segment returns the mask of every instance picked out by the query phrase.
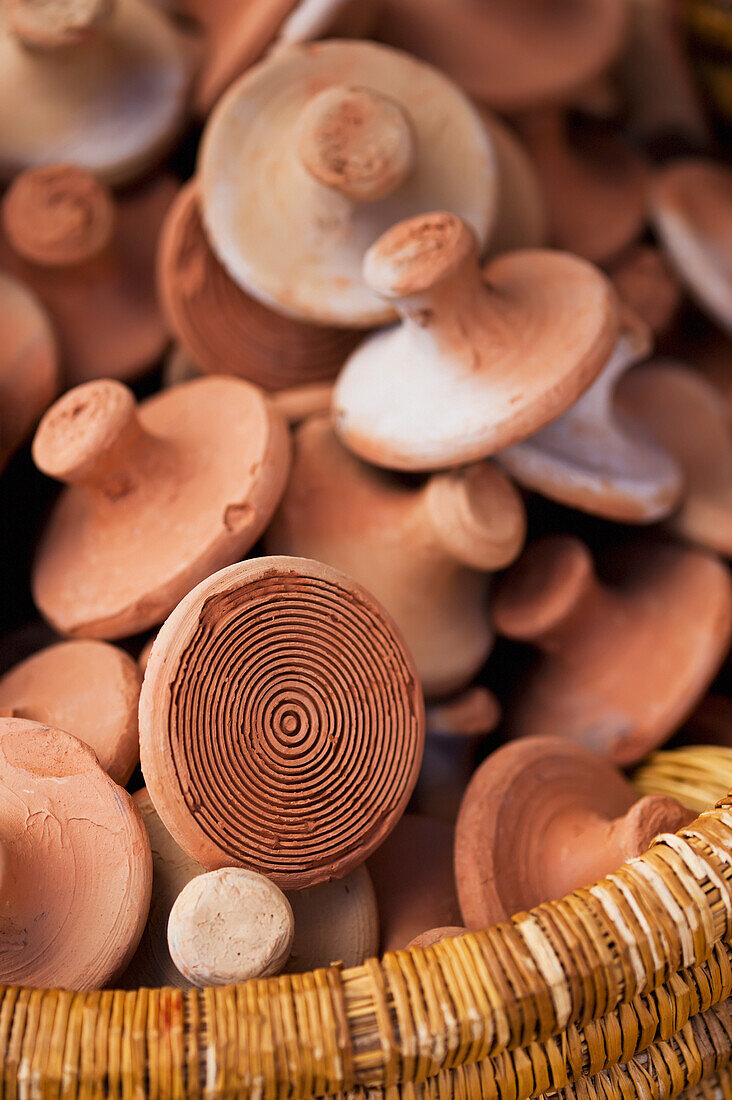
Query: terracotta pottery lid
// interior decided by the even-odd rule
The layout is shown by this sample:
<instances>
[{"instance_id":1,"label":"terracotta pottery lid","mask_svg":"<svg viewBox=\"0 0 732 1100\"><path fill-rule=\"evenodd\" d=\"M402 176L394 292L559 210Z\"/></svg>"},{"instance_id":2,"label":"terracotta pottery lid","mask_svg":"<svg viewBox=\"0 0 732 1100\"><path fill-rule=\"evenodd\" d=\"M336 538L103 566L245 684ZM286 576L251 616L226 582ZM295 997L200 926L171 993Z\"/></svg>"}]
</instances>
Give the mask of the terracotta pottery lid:
<instances>
[{"instance_id":1,"label":"terracotta pottery lid","mask_svg":"<svg viewBox=\"0 0 732 1100\"><path fill-rule=\"evenodd\" d=\"M0 238L0 263L32 288L48 311L58 338L67 386L102 376L128 380L149 368L165 349L169 337L157 299L155 284L155 255L158 230L178 188L172 177L160 176L143 188L116 199L88 171L67 165L51 165L24 171L14 180L3 199Z\"/></svg>"},{"instance_id":2,"label":"terracotta pottery lid","mask_svg":"<svg viewBox=\"0 0 732 1100\"><path fill-rule=\"evenodd\" d=\"M492 233L489 242L489 251L493 255L522 248L536 248L544 246L548 239L548 222L545 200L537 172L524 146L512 129L491 112L484 110L481 114L493 145L498 173L497 192L497 206Z\"/></svg>"},{"instance_id":3,"label":"terracotta pottery lid","mask_svg":"<svg viewBox=\"0 0 732 1100\"><path fill-rule=\"evenodd\" d=\"M667 520L668 524L676 533L705 548L732 557L732 435L723 398L710 382L693 369L673 360L657 359L636 369L623 380L618 391L618 402L626 412L644 426L677 461L683 473L685 488L680 508Z\"/></svg>"},{"instance_id":4,"label":"terracotta pottery lid","mask_svg":"<svg viewBox=\"0 0 732 1100\"><path fill-rule=\"evenodd\" d=\"M68 731L91 747L103 769L121 786L127 783L139 758L139 745L137 712L142 675L133 659L122 650L102 642L92 641L72 641L50 646L17 665L0 679L0 713L10 717L24 718Z\"/></svg>"},{"instance_id":5,"label":"terracotta pottery lid","mask_svg":"<svg viewBox=\"0 0 732 1100\"><path fill-rule=\"evenodd\" d=\"M505 636L534 644L541 651L504 715L504 728L513 737L562 731L563 737L585 745L621 766L636 762L661 743L677 728L711 683L727 651L732 630L732 586L727 568L713 556L672 544L639 542L614 553L605 564L617 578L610 587L598 582L587 546L571 536L551 536L536 541L500 581L493 599L495 629Z\"/></svg>"},{"instance_id":6,"label":"terracotta pottery lid","mask_svg":"<svg viewBox=\"0 0 732 1100\"><path fill-rule=\"evenodd\" d=\"M653 245L637 244L625 251L609 268L609 276L621 300L648 325L654 336L664 335L670 327L679 310L683 296L681 285L661 251Z\"/></svg>"},{"instance_id":7,"label":"terracotta pottery lid","mask_svg":"<svg viewBox=\"0 0 732 1100\"><path fill-rule=\"evenodd\" d=\"M330 409L334 388L332 383L312 383L301 386L297 386L282 390L272 396L273 403L291 426L296 426L311 417L327 413Z\"/></svg>"},{"instance_id":8,"label":"terracotta pottery lid","mask_svg":"<svg viewBox=\"0 0 732 1100\"><path fill-rule=\"evenodd\" d=\"M427 738L433 742L444 742L450 745L463 745L482 740L497 727L501 716L500 704L493 693L483 686L474 686L462 693L449 699L429 705L426 709L426 728Z\"/></svg>"},{"instance_id":9,"label":"terracotta pottery lid","mask_svg":"<svg viewBox=\"0 0 732 1100\"><path fill-rule=\"evenodd\" d=\"M529 436L563 413L601 372L618 339L618 308L615 294L605 277L584 260L554 251L526 250L497 257L480 273L474 236L462 220L448 213L435 213L407 220L386 233L368 252L364 264L365 281L384 297L395 302L402 324L370 337L350 356L337 382L333 400L335 426L346 446L373 464L407 470L428 470L461 464L491 455Z\"/></svg>"},{"instance_id":10,"label":"terracotta pottery lid","mask_svg":"<svg viewBox=\"0 0 732 1100\"><path fill-rule=\"evenodd\" d=\"M673 448L666 449L642 425L627 419L615 406L614 395L619 381L633 364L647 357L652 345L650 333L644 322L625 309L620 337L604 369L588 390L560 417L534 435L499 455L499 460L504 469L522 485L567 505L617 521L640 523L654 522L668 515L679 502L683 487L681 470L673 455Z\"/></svg>"},{"instance_id":11,"label":"terracotta pottery lid","mask_svg":"<svg viewBox=\"0 0 732 1100\"><path fill-rule=\"evenodd\" d=\"M8 180L27 167L64 161L88 169L109 184L122 184L141 176L172 144L183 119L191 68L190 46L162 12L143 0L65 4L33 3L29 0L9 0L0 17L0 101L14 106L0 117L0 178ZM40 37L46 34L55 38L38 48ZM74 13L83 13L81 21L75 21Z\"/></svg>"},{"instance_id":12,"label":"terracotta pottery lid","mask_svg":"<svg viewBox=\"0 0 732 1100\"><path fill-rule=\"evenodd\" d=\"M424 948L431 947L444 940L456 938L468 932L468 929L461 926L447 926L431 929L422 933L414 938L407 946Z\"/></svg>"},{"instance_id":13,"label":"terracotta pottery lid","mask_svg":"<svg viewBox=\"0 0 732 1100\"><path fill-rule=\"evenodd\" d=\"M321 563L296 558L264 557L230 566L200 584L181 601L156 638L146 671L140 706L141 760L147 786L159 815L183 849L209 869L236 864L264 873L284 889L299 889L348 874L384 840L401 816L416 781L424 744L424 707L414 665L390 619L373 598L348 577Z\"/></svg>"},{"instance_id":14,"label":"terracotta pottery lid","mask_svg":"<svg viewBox=\"0 0 732 1100\"><path fill-rule=\"evenodd\" d=\"M244 290L287 315L317 323L366 328L393 319L393 307L363 282L361 268L365 252L384 231L402 219L432 209L454 210L473 228L482 246L492 228L496 204L496 167L491 141L477 111L442 74L402 53L373 43L332 40L308 46L293 46L250 71L234 85L216 107L206 127L198 160L203 220L212 248L231 276Z\"/></svg>"},{"instance_id":15,"label":"terracotta pottery lid","mask_svg":"<svg viewBox=\"0 0 732 1100\"><path fill-rule=\"evenodd\" d=\"M662 243L671 262L687 288L704 310L728 332L732 332L732 172L728 167L709 161L688 159L673 163L658 172L651 193L651 214Z\"/></svg>"},{"instance_id":16,"label":"terracotta pottery lid","mask_svg":"<svg viewBox=\"0 0 732 1100\"><path fill-rule=\"evenodd\" d=\"M231 279L210 248L200 219L197 184L194 180L185 186L169 211L161 237L158 255L158 288L170 329L202 373L236 374L271 390L333 378L362 336L357 332L310 324L286 317L262 304L244 291Z\"/></svg>"},{"instance_id":17,"label":"terracotta pottery lid","mask_svg":"<svg viewBox=\"0 0 732 1100\"><path fill-rule=\"evenodd\" d=\"M58 730L21 719L0 718L0 938L4 947L0 959L0 983L8 985L84 990L101 988L123 969L137 946L148 911L152 876L150 848L143 824L129 796L104 773L91 749L76 738Z\"/></svg>"},{"instance_id":18,"label":"terracotta pottery lid","mask_svg":"<svg viewBox=\"0 0 732 1100\"><path fill-rule=\"evenodd\" d=\"M531 737L496 750L480 766L469 785L458 818L455 839L455 875L463 921L471 930L487 927L547 901L562 898L577 887L588 886L616 870L628 859L643 854L659 832L673 832L694 817L672 798L653 795L640 800L631 783L605 759L582 746L557 737Z\"/></svg>"},{"instance_id":19,"label":"terracotta pottery lid","mask_svg":"<svg viewBox=\"0 0 732 1100\"><path fill-rule=\"evenodd\" d=\"M294 916L294 936L290 954L284 972L301 973L338 963L346 967L360 966L366 959L377 956L379 945L379 920L375 892L366 866L362 865L345 877L336 881L323 883L306 889L289 893L288 897Z\"/></svg>"},{"instance_id":20,"label":"terracotta pottery lid","mask_svg":"<svg viewBox=\"0 0 732 1100\"><path fill-rule=\"evenodd\" d=\"M58 391L59 373L57 345L48 315L36 297L22 283L0 271L0 471L11 455L25 440Z\"/></svg>"},{"instance_id":21,"label":"terracotta pottery lid","mask_svg":"<svg viewBox=\"0 0 732 1100\"><path fill-rule=\"evenodd\" d=\"M486 462L433 476L423 484L408 483L358 460L340 445L326 416L308 419L295 432L292 472L280 506L264 537L268 553L289 554L325 561L362 583L394 617L412 654L426 695L444 695L468 686L485 662L494 642L488 602L489 573L504 567L519 554L525 535L525 513L520 497L506 477Z\"/></svg>"},{"instance_id":22,"label":"terracotta pottery lid","mask_svg":"<svg viewBox=\"0 0 732 1100\"><path fill-rule=\"evenodd\" d=\"M547 102L561 102L608 67L621 50L626 23L626 4L613 0L554 0L549 5L538 0L438 0L385 0L378 26L380 38L413 53L445 71L477 100L507 113Z\"/></svg>"},{"instance_id":23,"label":"terracotta pottery lid","mask_svg":"<svg viewBox=\"0 0 732 1100\"><path fill-rule=\"evenodd\" d=\"M32 575L33 599L46 618L63 634L110 638L127 636L157 625L192 586L213 571L244 555L265 529L283 491L290 464L289 434L280 416L258 389L239 379L218 377L197 380L162 392L137 407L132 392L120 383L104 379L70 390L45 415L34 439L33 456L40 470L68 484L57 501L39 543Z\"/></svg>"}]
</instances>

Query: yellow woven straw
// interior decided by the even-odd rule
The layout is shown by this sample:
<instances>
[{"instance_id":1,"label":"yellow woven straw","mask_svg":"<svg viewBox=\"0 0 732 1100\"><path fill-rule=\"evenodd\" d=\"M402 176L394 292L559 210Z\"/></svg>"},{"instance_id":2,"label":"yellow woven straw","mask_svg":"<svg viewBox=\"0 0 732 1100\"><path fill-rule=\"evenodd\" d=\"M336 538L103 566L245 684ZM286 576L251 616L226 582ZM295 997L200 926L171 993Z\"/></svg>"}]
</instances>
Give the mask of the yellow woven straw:
<instances>
[{"instance_id":1,"label":"yellow woven straw","mask_svg":"<svg viewBox=\"0 0 732 1100\"><path fill-rule=\"evenodd\" d=\"M721 746L700 745L653 753L649 758L634 774L633 782L642 794L656 794L672 796L693 812L699 813L713 806L732 786L732 750Z\"/></svg>"}]
</instances>

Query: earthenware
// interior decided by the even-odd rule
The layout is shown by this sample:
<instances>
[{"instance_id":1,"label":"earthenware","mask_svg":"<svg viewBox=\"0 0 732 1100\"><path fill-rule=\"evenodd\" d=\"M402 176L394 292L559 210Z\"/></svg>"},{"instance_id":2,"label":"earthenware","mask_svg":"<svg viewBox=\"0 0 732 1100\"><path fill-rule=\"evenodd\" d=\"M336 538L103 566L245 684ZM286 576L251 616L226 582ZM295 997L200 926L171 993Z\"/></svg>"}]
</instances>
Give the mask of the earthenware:
<instances>
[{"instance_id":1,"label":"earthenware","mask_svg":"<svg viewBox=\"0 0 732 1100\"><path fill-rule=\"evenodd\" d=\"M548 220L543 191L534 165L527 151L514 130L490 111L482 110L482 117L493 144L498 172L497 191L497 209L489 244L489 251L493 255L522 248L537 248L546 245L548 240Z\"/></svg>"},{"instance_id":2,"label":"earthenware","mask_svg":"<svg viewBox=\"0 0 732 1100\"><path fill-rule=\"evenodd\" d=\"M312 383L301 386L297 386L282 390L273 395L272 399L275 406L284 417L290 426L294 427L311 417L328 413L331 406L334 387L332 383Z\"/></svg>"},{"instance_id":3,"label":"earthenware","mask_svg":"<svg viewBox=\"0 0 732 1100\"><path fill-rule=\"evenodd\" d=\"M657 247L646 244L637 244L630 247L609 266L608 274L620 298L650 329L656 338L667 333L679 310L683 295L681 284L662 253Z\"/></svg>"},{"instance_id":4,"label":"earthenware","mask_svg":"<svg viewBox=\"0 0 732 1100\"><path fill-rule=\"evenodd\" d=\"M415 937L407 946L424 948L431 947L444 940L455 938L468 932L469 930L461 926L448 926L431 929Z\"/></svg>"},{"instance_id":5,"label":"earthenware","mask_svg":"<svg viewBox=\"0 0 732 1100\"><path fill-rule=\"evenodd\" d=\"M294 915L294 935L290 953L284 972L301 973L338 963L346 967L361 965L366 959L377 956L379 944L379 919L375 893L367 867L363 865L343 878L286 894Z\"/></svg>"}]
</instances>

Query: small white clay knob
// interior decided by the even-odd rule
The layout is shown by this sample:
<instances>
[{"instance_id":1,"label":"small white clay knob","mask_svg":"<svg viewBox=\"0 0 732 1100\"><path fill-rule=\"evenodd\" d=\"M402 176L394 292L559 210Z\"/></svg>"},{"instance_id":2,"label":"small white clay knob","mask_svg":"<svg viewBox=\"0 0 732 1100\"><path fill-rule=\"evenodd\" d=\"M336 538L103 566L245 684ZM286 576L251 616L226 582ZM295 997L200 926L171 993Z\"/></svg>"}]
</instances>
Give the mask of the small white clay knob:
<instances>
[{"instance_id":1,"label":"small white clay knob","mask_svg":"<svg viewBox=\"0 0 732 1100\"><path fill-rule=\"evenodd\" d=\"M291 906L282 891L266 877L242 868L222 868L194 878L182 890L172 908L168 925L168 943L172 959L183 976L197 986L230 984L275 974L283 967L290 953L294 932L294 920Z\"/></svg>"},{"instance_id":2,"label":"small white clay knob","mask_svg":"<svg viewBox=\"0 0 732 1100\"><path fill-rule=\"evenodd\" d=\"M365 281L380 296L389 299L418 295L428 291L454 276L462 268L467 266L475 284L480 284L480 275L477 268L478 247L474 235L465 222L450 213L438 212L402 222L386 233L368 250L364 259L363 273Z\"/></svg>"},{"instance_id":3,"label":"small white clay knob","mask_svg":"<svg viewBox=\"0 0 732 1100\"><path fill-rule=\"evenodd\" d=\"M112 14L115 0L6 0L4 14L11 31L28 47L50 49L73 45L81 41Z\"/></svg>"}]
</instances>

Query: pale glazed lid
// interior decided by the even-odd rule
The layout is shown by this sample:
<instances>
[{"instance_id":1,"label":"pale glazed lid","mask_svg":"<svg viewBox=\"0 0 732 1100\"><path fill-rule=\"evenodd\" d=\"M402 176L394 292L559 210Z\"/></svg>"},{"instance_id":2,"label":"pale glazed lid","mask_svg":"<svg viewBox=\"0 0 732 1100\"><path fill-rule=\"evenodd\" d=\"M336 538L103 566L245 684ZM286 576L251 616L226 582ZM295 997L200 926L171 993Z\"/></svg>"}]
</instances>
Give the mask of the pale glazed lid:
<instances>
[{"instance_id":1,"label":"pale glazed lid","mask_svg":"<svg viewBox=\"0 0 732 1100\"><path fill-rule=\"evenodd\" d=\"M473 229L483 246L493 224L496 200L496 171L491 142L476 110L442 74L404 54L373 43L333 41L289 48L244 75L217 105L205 129L199 160L203 218L213 249L236 283L265 303L289 315L321 323L366 327L392 319L394 309L363 283L361 269L364 253L385 230L404 218L435 209L455 210Z\"/></svg>"}]
</instances>

